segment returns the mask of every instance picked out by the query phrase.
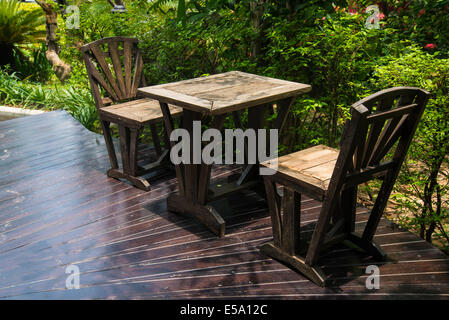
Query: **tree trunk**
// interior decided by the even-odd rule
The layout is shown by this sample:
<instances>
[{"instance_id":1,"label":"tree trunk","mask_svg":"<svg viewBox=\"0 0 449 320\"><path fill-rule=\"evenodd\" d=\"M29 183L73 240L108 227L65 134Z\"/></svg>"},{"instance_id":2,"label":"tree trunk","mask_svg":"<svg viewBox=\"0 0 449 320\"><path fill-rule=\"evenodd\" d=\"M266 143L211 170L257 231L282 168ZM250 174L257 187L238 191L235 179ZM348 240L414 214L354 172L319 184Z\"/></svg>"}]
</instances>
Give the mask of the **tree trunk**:
<instances>
[{"instance_id":1,"label":"tree trunk","mask_svg":"<svg viewBox=\"0 0 449 320\"><path fill-rule=\"evenodd\" d=\"M424 218L430 218L429 226L425 233L424 239L431 244L432 241L432 236L435 230L437 224L437 220L433 216L434 213L436 213L438 217L441 213L441 204L440 191L438 183L438 177L444 158L445 157L441 157L433 160L432 163L429 177L424 189L423 197L424 207ZM436 211L433 207L434 201L434 196L435 190L437 193L437 207Z\"/></svg>"},{"instance_id":2,"label":"tree trunk","mask_svg":"<svg viewBox=\"0 0 449 320\"><path fill-rule=\"evenodd\" d=\"M264 2L267 0L259 0L250 2L250 10L251 24L254 29L258 34L256 38L252 41L251 46L251 56L254 60L259 57L261 51L262 41L262 17L264 10Z\"/></svg>"},{"instance_id":3,"label":"tree trunk","mask_svg":"<svg viewBox=\"0 0 449 320\"><path fill-rule=\"evenodd\" d=\"M56 35L57 23L57 13L52 6L53 5L43 1L37 0L35 1L41 6L45 13L46 17L46 30L47 34L46 39L47 50L46 53L46 57L53 69L53 70L60 81L63 82L69 78L71 73L71 66L59 58L59 54L60 50Z\"/></svg>"}]
</instances>

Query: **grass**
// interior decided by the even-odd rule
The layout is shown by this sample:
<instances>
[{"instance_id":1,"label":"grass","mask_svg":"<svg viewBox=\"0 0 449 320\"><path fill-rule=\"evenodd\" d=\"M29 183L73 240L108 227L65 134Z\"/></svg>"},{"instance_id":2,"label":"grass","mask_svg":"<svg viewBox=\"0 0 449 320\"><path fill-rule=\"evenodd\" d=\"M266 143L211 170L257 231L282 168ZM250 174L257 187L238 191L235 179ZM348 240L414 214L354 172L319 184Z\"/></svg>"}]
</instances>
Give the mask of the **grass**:
<instances>
[{"instance_id":1,"label":"grass","mask_svg":"<svg viewBox=\"0 0 449 320\"><path fill-rule=\"evenodd\" d=\"M10 74L4 70L0 70L0 103L11 106L50 111L62 109L68 112L88 129L92 131L99 132L99 127L97 118L97 111L90 91L84 88L76 88L59 84L47 85L39 83L20 80L14 73Z\"/></svg>"}]
</instances>

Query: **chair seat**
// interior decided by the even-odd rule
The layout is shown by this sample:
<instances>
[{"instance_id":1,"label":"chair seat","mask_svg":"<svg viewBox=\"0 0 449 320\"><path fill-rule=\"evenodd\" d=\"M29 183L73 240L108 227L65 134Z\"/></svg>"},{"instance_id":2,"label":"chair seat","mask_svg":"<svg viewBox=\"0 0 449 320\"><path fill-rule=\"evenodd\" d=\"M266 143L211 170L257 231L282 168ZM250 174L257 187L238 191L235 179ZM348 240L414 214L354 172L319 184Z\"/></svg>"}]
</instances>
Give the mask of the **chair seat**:
<instances>
[{"instance_id":1,"label":"chair seat","mask_svg":"<svg viewBox=\"0 0 449 320\"><path fill-rule=\"evenodd\" d=\"M143 98L123 103L113 105L102 108L98 111L100 115L111 120L111 122L122 121L126 123L131 123L141 125L153 122L159 122L163 117L162 111L159 102L156 100L147 98ZM169 105L170 112L173 117L182 113L182 108L171 105Z\"/></svg>"},{"instance_id":2,"label":"chair seat","mask_svg":"<svg viewBox=\"0 0 449 320\"><path fill-rule=\"evenodd\" d=\"M329 185L339 153L338 150L323 145L319 145L303 150L282 156L278 158L278 168L274 177L281 176L291 184L295 184L301 191L315 198L322 199ZM267 164L271 161L267 161L261 164L267 167L272 167Z\"/></svg>"}]
</instances>

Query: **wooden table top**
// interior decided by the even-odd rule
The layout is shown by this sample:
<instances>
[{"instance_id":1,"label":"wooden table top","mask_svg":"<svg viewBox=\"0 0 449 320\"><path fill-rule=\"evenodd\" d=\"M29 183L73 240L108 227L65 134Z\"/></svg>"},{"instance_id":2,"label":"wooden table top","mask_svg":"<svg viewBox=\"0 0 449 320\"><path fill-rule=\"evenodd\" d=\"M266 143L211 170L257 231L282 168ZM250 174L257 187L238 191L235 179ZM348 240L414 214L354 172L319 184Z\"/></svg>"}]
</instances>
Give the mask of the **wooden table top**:
<instances>
[{"instance_id":1,"label":"wooden table top","mask_svg":"<svg viewBox=\"0 0 449 320\"><path fill-rule=\"evenodd\" d=\"M308 92L312 89L310 85L277 79L236 71L230 72L176 82L140 88L138 90L142 95L194 111L201 112L213 115L227 113L238 110L271 102Z\"/></svg>"}]
</instances>

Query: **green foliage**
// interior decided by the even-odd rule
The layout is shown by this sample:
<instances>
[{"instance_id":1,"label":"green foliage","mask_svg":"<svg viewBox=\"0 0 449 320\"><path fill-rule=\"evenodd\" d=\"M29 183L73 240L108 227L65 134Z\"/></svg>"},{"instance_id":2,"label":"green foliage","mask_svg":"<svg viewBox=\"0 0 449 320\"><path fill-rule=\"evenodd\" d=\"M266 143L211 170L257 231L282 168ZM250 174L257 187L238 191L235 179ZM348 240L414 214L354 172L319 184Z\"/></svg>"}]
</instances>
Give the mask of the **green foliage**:
<instances>
[{"instance_id":1,"label":"green foliage","mask_svg":"<svg viewBox=\"0 0 449 320\"><path fill-rule=\"evenodd\" d=\"M72 87L67 88L59 89L58 98L54 103L59 105L63 104L63 109L70 113L70 114L88 129L92 131L99 131L99 127L97 110L91 94L90 90L82 90L76 89Z\"/></svg>"},{"instance_id":2,"label":"green foliage","mask_svg":"<svg viewBox=\"0 0 449 320\"><path fill-rule=\"evenodd\" d=\"M40 48L33 48L28 51L22 51L18 50L14 52L14 63L17 76L25 80L36 81L44 83L48 81L52 73L52 69L51 66L46 58L45 51L46 53L46 47L43 43Z\"/></svg>"},{"instance_id":3,"label":"green foliage","mask_svg":"<svg viewBox=\"0 0 449 320\"><path fill-rule=\"evenodd\" d=\"M67 111L87 128L91 130L98 131L97 111L89 89L76 89L68 86L56 85L44 85L27 81L23 81L13 73L0 69L0 103L10 105L18 105L29 108L37 108L51 111L52 110L62 109Z\"/></svg>"},{"instance_id":4,"label":"green foliage","mask_svg":"<svg viewBox=\"0 0 449 320\"><path fill-rule=\"evenodd\" d=\"M213 14L217 14L221 10L225 8L235 10L236 0L179 0L175 1L171 0L157 0L152 3L150 9L154 10L158 10L164 12L163 7L171 9L176 12L176 18L177 22L181 22L185 25L185 22L192 22L197 21L206 17ZM243 1L244 3L247 1Z\"/></svg>"},{"instance_id":5,"label":"green foliage","mask_svg":"<svg viewBox=\"0 0 449 320\"><path fill-rule=\"evenodd\" d=\"M129 12L121 13L118 14L111 12L111 6L107 1L101 0L92 2L83 2L79 4L80 23L78 28L67 29L66 23L60 23L60 27L59 34L64 42L73 43L80 41L87 43L103 38L116 35L126 35L126 20L132 17ZM71 18L66 14L65 19ZM65 39L62 37L68 37Z\"/></svg>"},{"instance_id":6,"label":"green foliage","mask_svg":"<svg viewBox=\"0 0 449 320\"><path fill-rule=\"evenodd\" d=\"M250 56L250 46L251 40L254 36L254 32L248 25L248 18L243 11L238 10L234 11L225 10L216 15L209 16L200 21L193 22L184 25L173 20L169 20L164 23L152 22L149 28L137 30L144 56L145 66L145 73L148 81L152 84L196 77L205 74L211 74L238 69L242 71L255 71L255 65Z\"/></svg>"},{"instance_id":7,"label":"green foliage","mask_svg":"<svg viewBox=\"0 0 449 320\"><path fill-rule=\"evenodd\" d=\"M22 10L20 7L20 3L16 0L0 0L0 44L4 45L7 44L14 45L34 42L38 40L43 40L45 36L45 32L40 28L44 22L43 14L41 10Z\"/></svg>"},{"instance_id":8,"label":"green foliage","mask_svg":"<svg viewBox=\"0 0 449 320\"><path fill-rule=\"evenodd\" d=\"M438 50L440 56L444 57L448 57L449 43L449 0L416 0L412 1L394 0L389 0L380 2L371 0L360 0L356 1L351 1L360 12L369 5L374 4L380 5L380 9L386 16L385 21L393 28L401 32L403 38L412 41L421 47L429 51L434 51Z\"/></svg>"},{"instance_id":9,"label":"green foliage","mask_svg":"<svg viewBox=\"0 0 449 320\"><path fill-rule=\"evenodd\" d=\"M17 48L18 45L36 42L45 38L45 31L41 28L44 22L44 18L42 10L25 10L21 9L20 4L17 0L0 0L0 49L2 53L0 60L0 65L13 64L13 53Z\"/></svg>"},{"instance_id":10,"label":"green foliage","mask_svg":"<svg viewBox=\"0 0 449 320\"><path fill-rule=\"evenodd\" d=\"M444 239L448 241L448 233L444 226L449 222L449 181L448 177L449 161L448 157L449 153L449 59L439 59L436 54L430 54L415 48L411 47L398 58L386 58L385 64L376 68L375 77L372 82L379 88L398 86L414 86L429 90L431 96L409 152L409 158L399 180L400 184L394 198L399 203L398 211L402 213L401 221L405 224L419 230L420 236L430 242L435 235L438 240ZM411 217L405 213L412 213Z\"/></svg>"},{"instance_id":11,"label":"green foliage","mask_svg":"<svg viewBox=\"0 0 449 320\"><path fill-rule=\"evenodd\" d=\"M444 57L448 57L449 43L449 0L438 0L434 1L424 0L418 0L414 1L410 1L408 5L404 7L398 6L390 11L388 15L388 19L394 27L402 31L404 37L411 40L429 51L438 51L440 56Z\"/></svg>"},{"instance_id":12,"label":"green foliage","mask_svg":"<svg viewBox=\"0 0 449 320\"><path fill-rule=\"evenodd\" d=\"M70 19L70 14L63 17L59 16L58 27L58 36L60 40L60 44L63 49L60 53L61 59L69 62L72 68L71 78L66 82L69 85L88 89L87 75L80 50L81 46L88 43L102 38L114 36L130 36L135 37L141 30L145 30L147 26L152 24L154 17L149 16L146 12L149 7L148 2L140 0L127 3L126 6L128 11L124 13L111 13L112 8L108 1L102 0L91 2L85 1L79 3L79 9L80 19L79 28L67 28L67 19Z\"/></svg>"},{"instance_id":13,"label":"green foliage","mask_svg":"<svg viewBox=\"0 0 449 320\"><path fill-rule=\"evenodd\" d=\"M299 15L303 18L309 20L309 21L322 18L324 16L334 13L336 7L342 6L346 8L348 1L344 0L337 0L333 1L323 0L298 0L294 1L290 0L276 0L274 1L270 1L266 3L266 9L265 7L266 14L276 17L280 17L282 16L291 18L295 17Z\"/></svg>"},{"instance_id":14,"label":"green foliage","mask_svg":"<svg viewBox=\"0 0 449 320\"><path fill-rule=\"evenodd\" d=\"M291 119L290 129L302 132L290 132L291 137L287 139L297 143L286 147L289 151L301 148L310 143L323 143L336 146L340 134L343 122L347 119L349 107L356 101L367 94L369 90L365 84L370 78L379 58L385 55L394 55L401 45L397 41L393 30L385 28L379 29L366 29L364 25L365 17L361 15L349 15L345 13L338 12L317 18L309 12L301 13L290 19L285 17L273 19L272 27L266 30L267 46L264 62L266 66L264 73L271 76L312 84L313 89L311 96L300 99L294 110L295 118ZM303 122L308 118L308 123Z\"/></svg>"}]
</instances>

